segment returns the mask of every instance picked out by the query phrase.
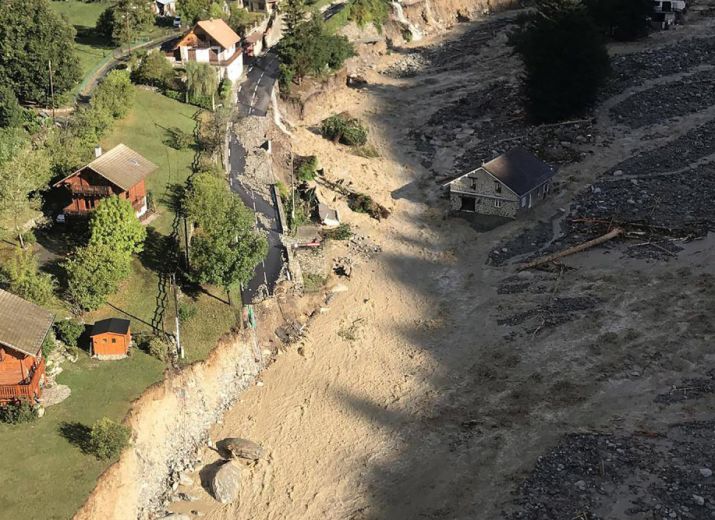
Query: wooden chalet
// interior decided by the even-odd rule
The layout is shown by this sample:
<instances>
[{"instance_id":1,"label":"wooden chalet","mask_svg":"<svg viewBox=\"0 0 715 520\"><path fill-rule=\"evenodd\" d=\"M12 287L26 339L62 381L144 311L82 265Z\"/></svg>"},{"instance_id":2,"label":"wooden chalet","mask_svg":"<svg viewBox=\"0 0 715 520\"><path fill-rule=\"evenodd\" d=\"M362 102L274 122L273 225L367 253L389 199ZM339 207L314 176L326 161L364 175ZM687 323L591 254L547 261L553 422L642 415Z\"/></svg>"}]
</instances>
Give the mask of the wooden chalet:
<instances>
[{"instance_id":1,"label":"wooden chalet","mask_svg":"<svg viewBox=\"0 0 715 520\"><path fill-rule=\"evenodd\" d=\"M102 360L119 359L126 357L131 341L130 321L125 319L115 318L101 320L96 322L93 327L90 335L91 341L91 348L90 352L92 356Z\"/></svg>"},{"instance_id":2,"label":"wooden chalet","mask_svg":"<svg viewBox=\"0 0 715 520\"><path fill-rule=\"evenodd\" d=\"M53 323L53 315L45 309L6 291L0 289L0 404L19 399L33 401L40 398L45 377L45 361L42 355L41 347Z\"/></svg>"},{"instance_id":3,"label":"wooden chalet","mask_svg":"<svg viewBox=\"0 0 715 520\"><path fill-rule=\"evenodd\" d=\"M124 144L120 144L105 153L98 149L97 156L93 161L56 183L54 187L67 189L71 198L70 203L61 211L64 218L59 220L75 217L88 217L102 200L114 194L130 201L138 218L142 218L147 212L147 203L145 181L146 177L157 169L157 166Z\"/></svg>"}]
</instances>

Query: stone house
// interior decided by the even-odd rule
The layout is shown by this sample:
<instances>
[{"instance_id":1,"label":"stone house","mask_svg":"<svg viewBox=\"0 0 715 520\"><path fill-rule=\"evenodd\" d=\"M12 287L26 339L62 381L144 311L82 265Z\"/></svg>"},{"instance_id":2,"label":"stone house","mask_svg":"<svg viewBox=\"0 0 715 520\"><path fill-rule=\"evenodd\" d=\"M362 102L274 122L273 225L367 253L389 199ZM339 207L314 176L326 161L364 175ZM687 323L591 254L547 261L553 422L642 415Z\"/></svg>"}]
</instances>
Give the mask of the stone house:
<instances>
[{"instance_id":1,"label":"stone house","mask_svg":"<svg viewBox=\"0 0 715 520\"><path fill-rule=\"evenodd\" d=\"M449 188L451 210L513 218L526 211L545 198L550 193L551 181L556 171L523 148L515 148L477 168L446 180L442 185Z\"/></svg>"}]
</instances>

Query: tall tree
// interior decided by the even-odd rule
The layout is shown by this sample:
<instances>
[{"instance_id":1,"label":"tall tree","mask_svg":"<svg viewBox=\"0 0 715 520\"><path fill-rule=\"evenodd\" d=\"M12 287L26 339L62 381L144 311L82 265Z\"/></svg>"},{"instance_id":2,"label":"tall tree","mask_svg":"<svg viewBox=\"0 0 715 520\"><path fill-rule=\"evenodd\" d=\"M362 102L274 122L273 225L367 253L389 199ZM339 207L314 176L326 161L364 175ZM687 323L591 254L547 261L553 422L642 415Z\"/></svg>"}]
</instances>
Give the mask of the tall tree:
<instances>
[{"instance_id":1,"label":"tall tree","mask_svg":"<svg viewBox=\"0 0 715 520\"><path fill-rule=\"evenodd\" d=\"M150 7L150 3L145 0L116 0L116 2L106 9L97 20L96 31L106 38L110 38L116 44L130 47L140 34L148 30L154 22L154 17Z\"/></svg>"},{"instance_id":2,"label":"tall tree","mask_svg":"<svg viewBox=\"0 0 715 520\"><path fill-rule=\"evenodd\" d=\"M0 128L16 127L21 125L22 120L22 109L15 94L10 86L2 84L4 85L0 85Z\"/></svg>"},{"instance_id":3,"label":"tall tree","mask_svg":"<svg viewBox=\"0 0 715 520\"><path fill-rule=\"evenodd\" d=\"M177 0L177 10L185 23L193 24L202 19L207 19L211 8L212 0Z\"/></svg>"},{"instance_id":4,"label":"tall tree","mask_svg":"<svg viewBox=\"0 0 715 520\"><path fill-rule=\"evenodd\" d=\"M2 0L0 11L0 84L10 86L21 102L31 101L48 104L50 100L50 63L55 94L58 95L71 89L76 83L81 75L74 39L75 33L74 28L54 11L47 0Z\"/></svg>"},{"instance_id":5,"label":"tall tree","mask_svg":"<svg viewBox=\"0 0 715 520\"><path fill-rule=\"evenodd\" d=\"M283 7L283 20L284 26L283 37L296 37L299 31L306 19L306 12L304 0L286 0L286 1Z\"/></svg>"},{"instance_id":6,"label":"tall tree","mask_svg":"<svg viewBox=\"0 0 715 520\"><path fill-rule=\"evenodd\" d=\"M231 289L246 283L251 279L255 267L267 253L267 242L264 236L254 230L254 217L237 196L227 190L225 181L209 173L200 173L193 179L185 201L185 209L188 215L198 226L198 230L192 240L191 253L191 266L197 282L217 285L223 287L230 299Z\"/></svg>"},{"instance_id":7,"label":"tall tree","mask_svg":"<svg viewBox=\"0 0 715 520\"><path fill-rule=\"evenodd\" d=\"M44 305L52 301L55 285L55 281L50 274L40 272L37 257L32 251L17 248L6 262L0 266L0 275L4 280L10 291L39 305Z\"/></svg>"},{"instance_id":8,"label":"tall tree","mask_svg":"<svg viewBox=\"0 0 715 520\"><path fill-rule=\"evenodd\" d=\"M126 70L115 70L110 72L97 88L91 102L92 107L96 109L106 111L112 118L117 119L124 117L132 106L134 98L135 91L130 79L129 74Z\"/></svg>"},{"instance_id":9,"label":"tall tree","mask_svg":"<svg viewBox=\"0 0 715 520\"><path fill-rule=\"evenodd\" d=\"M218 86L218 77L216 71L207 63L200 63L191 61L186 64L187 92L187 102L189 95L194 96L211 97L212 110L214 107L215 94Z\"/></svg>"},{"instance_id":10,"label":"tall tree","mask_svg":"<svg viewBox=\"0 0 715 520\"><path fill-rule=\"evenodd\" d=\"M38 208L39 204L38 192L46 188L51 176L50 162L44 149L35 147L23 135L19 129L0 130L0 214L11 226L22 247L24 247L24 219L29 218L30 210Z\"/></svg>"},{"instance_id":11,"label":"tall tree","mask_svg":"<svg viewBox=\"0 0 715 520\"><path fill-rule=\"evenodd\" d=\"M583 112L595 102L600 88L604 83L609 71L609 59L603 36L585 8L579 0L537 0L537 10L520 20L520 26L510 37L511 43L524 62L525 73L522 82L528 114L537 122L554 122Z\"/></svg>"},{"instance_id":12,"label":"tall tree","mask_svg":"<svg viewBox=\"0 0 715 520\"><path fill-rule=\"evenodd\" d=\"M124 254L118 254L111 244L92 244L76 249L63 265L67 276L67 284L66 295L69 301L81 310L93 310L105 303L108 296L117 291L120 282L128 276L131 270L131 256Z\"/></svg>"},{"instance_id":13,"label":"tall tree","mask_svg":"<svg viewBox=\"0 0 715 520\"><path fill-rule=\"evenodd\" d=\"M141 252L147 235L146 228L140 223L130 202L126 199L122 199L117 196L112 196L103 200L94 212L90 222L90 245L105 244L114 248L115 252L129 255Z\"/></svg>"}]
</instances>

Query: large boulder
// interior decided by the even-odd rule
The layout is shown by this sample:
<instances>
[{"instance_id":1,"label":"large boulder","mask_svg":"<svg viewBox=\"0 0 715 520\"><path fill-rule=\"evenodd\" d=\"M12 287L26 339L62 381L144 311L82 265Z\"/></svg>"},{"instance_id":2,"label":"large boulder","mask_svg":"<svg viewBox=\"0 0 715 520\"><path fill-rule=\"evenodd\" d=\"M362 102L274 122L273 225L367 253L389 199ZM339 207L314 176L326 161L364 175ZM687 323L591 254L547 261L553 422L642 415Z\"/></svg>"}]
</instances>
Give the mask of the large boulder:
<instances>
[{"instance_id":1,"label":"large boulder","mask_svg":"<svg viewBox=\"0 0 715 520\"><path fill-rule=\"evenodd\" d=\"M256 461L262 458L263 454L263 450L261 446L255 442L241 438L227 438L220 443L222 448L230 458L234 458L243 459L251 461Z\"/></svg>"},{"instance_id":2,"label":"large boulder","mask_svg":"<svg viewBox=\"0 0 715 520\"><path fill-rule=\"evenodd\" d=\"M216 473L211 482L212 491L215 499L224 504L232 503L237 500L240 488L241 468L238 464L232 461L228 461L221 466Z\"/></svg>"}]
</instances>

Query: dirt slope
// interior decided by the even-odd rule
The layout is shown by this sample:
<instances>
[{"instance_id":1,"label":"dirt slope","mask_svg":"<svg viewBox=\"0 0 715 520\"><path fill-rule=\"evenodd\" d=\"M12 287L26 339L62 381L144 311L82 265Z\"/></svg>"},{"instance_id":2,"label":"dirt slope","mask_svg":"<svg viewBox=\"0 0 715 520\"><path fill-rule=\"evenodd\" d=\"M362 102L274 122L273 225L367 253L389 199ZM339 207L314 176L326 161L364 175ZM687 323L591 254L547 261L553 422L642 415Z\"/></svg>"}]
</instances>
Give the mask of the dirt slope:
<instances>
[{"instance_id":1,"label":"dirt slope","mask_svg":"<svg viewBox=\"0 0 715 520\"><path fill-rule=\"evenodd\" d=\"M516 273L512 262L548 246L575 194L591 193L589 185L641 150L652 154L714 117L708 101L697 107L679 105L643 125L641 110L609 112L633 94L664 83L681 81L689 72L711 71L711 54L683 46L686 35L707 47L714 25L711 17L696 18L691 25L632 46L614 46L613 52L626 61L592 120L567 129L525 128L513 91L519 65L504 45L507 22L498 16L482 25L460 27L443 42L433 39L383 58L376 67L361 66L369 82L367 89L342 91L294 132L296 153L316 154L332 179L345 179L393 209L393 215L381 224L348 211L341 200L335 201L352 222L384 251L361 265L343 292L314 323L301 351L291 347L262 376L263 385L251 388L213 431L213 437L242 436L263 443L269 455L246 474L238 504L219 506L204 489L219 457L208 448L202 457L206 465L188 492L198 500L172 506L173 511L198 511L213 519L236 519L571 518L710 518L715 506L715 482L699 472L713 465L713 320L715 285L713 239L677 243L678 252L656 258L629 254L633 243L604 248L568 259L573 270ZM508 144L520 142L561 165L559 193L528 218L479 234L464 220L447 217L434 179ZM320 139L309 129L325 116L346 109L367 121L381 158L365 160ZM413 72L378 73L401 59L427 63ZM644 48L667 52L639 67L627 68ZM652 64L674 63L683 52L672 46L693 50L687 61L652 74ZM705 164L715 150L704 145L695 158ZM639 172L633 167L636 183L627 197L640 197ZM504 259L486 266L497 251ZM647 105L640 105L644 113L662 108ZM715 173L706 169L696 174L708 178Z\"/></svg>"}]
</instances>

